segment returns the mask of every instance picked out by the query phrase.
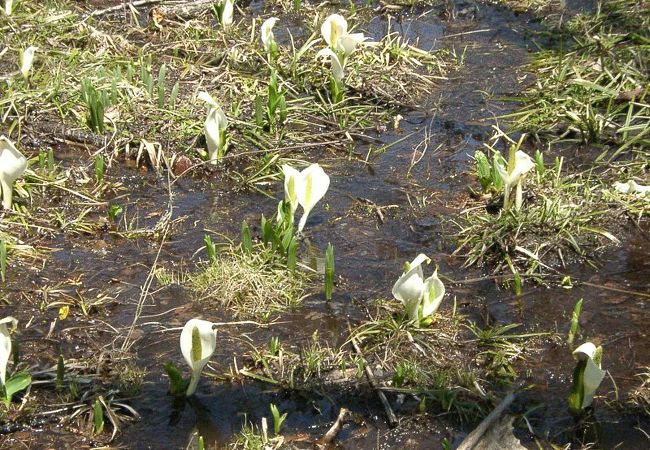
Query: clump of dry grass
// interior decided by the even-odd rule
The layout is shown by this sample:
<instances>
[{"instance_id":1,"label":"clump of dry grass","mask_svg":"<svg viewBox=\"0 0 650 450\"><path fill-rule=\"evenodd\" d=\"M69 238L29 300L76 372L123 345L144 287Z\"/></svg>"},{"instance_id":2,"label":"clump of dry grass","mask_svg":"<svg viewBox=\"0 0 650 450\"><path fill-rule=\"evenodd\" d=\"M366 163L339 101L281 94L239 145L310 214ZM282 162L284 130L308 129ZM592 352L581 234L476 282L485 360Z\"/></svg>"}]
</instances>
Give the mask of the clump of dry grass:
<instances>
[{"instance_id":1,"label":"clump of dry grass","mask_svg":"<svg viewBox=\"0 0 650 450\"><path fill-rule=\"evenodd\" d=\"M366 363L372 366L377 378L382 380L385 391L409 394L420 400L420 408L430 404L436 409L449 413L459 420L470 422L486 415L491 397L487 392L493 392L495 386L507 385L519 377L514 367L536 349L535 339L548 333L513 333L518 324L488 326L481 328L456 312L455 305L451 313L441 312L435 314L432 325L416 327L401 315L402 306L394 303L380 301L375 317L352 329L349 341L356 340L363 352Z\"/></svg>"},{"instance_id":2,"label":"clump of dry grass","mask_svg":"<svg viewBox=\"0 0 650 450\"><path fill-rule=\"evenodd\" d=\"M458 245L455 253L463 255L466 259L465 266L489 266L495 274L507 273L533 275L540 281L557 267L579 260L590 261L605 248L620 241L614 235L626 224L628 214L632 213L641 217L644 213L643 199L632 196L625 197L617 193L602 174L593 169L572 172L562 157L555 158L552 164L545 164L543 154L537 151L534 156L535 166L527 176L523 189L523 203L520 210L502 208L502 197L503 187L497 187L501 180L493 166L493 156L498 156L496 148L506 139L505 146L514 142L499 130L493 138L494 145L486 145L490 152L489 158L478 151L476 157L476 171L484 191L467 204L458 223Z\"/></svg>"},{"instance_id":3,"label":"clump of dry grass","mask_svg":"<svg viewBox=\"0 0 650 450\"><path fill-rule=\"evenodd\" d=\"M539 13L543 11L548 13L548 10L555 10L561 13L563 1L561 0L493 0L492 2L506 6L519 13L526 12L534 12Z\"/></svg>"},{"instance_id":4,"label":"clump of dry grass","mask_svg":"<svg viewBox=\"0 0 650 450\"><path fill-rule=\"evenodd\" d=\"M633 390L630 396L629 402L632 406L641 410L648 416L650 416L650 367L645 367L641 373L637 375L640 381L639 386Z\"/></svg>"},{"instance_id":5,"label":"clump of dry grass","mask_svg":"<svg viewBox=\"0 0 650 450\"><path fill-rule=\"evenodd\" d=\"M416 328L409 322L397 316L390 304L381 304L377 316L352 330L350 339L357 340L363 352L366 363L372 366L377 378L381 379L386 391L411 394L420 399L422 407L428 403L443 411L451 413L460 420L472 421L485 414L485 394L479 384L480 377L484 375L484 371L476 366L474 359L470 355L480 353L475 342L467 339L467 330L461 323L465 320L459 315L436 314L432 326Z\"/></svg>"},{"instance_id":6,"label":"clump of dry grass","mask_svg":"<svg viewBox=\"0 0 650 450\"><path fill-rule=\"evenodd\" d=\"M218 305L227 309L236 317L245 317L268 320L273 313L297 306L306 295L306 287L309 277L305 272L288 270L285 265L280 264L272 253L261 245L249 254L243 251L238 247L228 247L217 255L216 261L203 267L189 277L190 288L195 292L196 301L205 305Z\"/></svg>"},{"instance_id":7,"label":"clump of dry grass","mask_svg":"<svg viewBox=\"0 0 650 450\"><path fill-rule=\"evenodd\" d=\"M630 0L606 1L592 13L578 15L553 32L560 40L559 44L548 50L539 53L529 68L536 74L537 82L521 96L524 107L509 116L514 119L513 126L517 129L531 132L547 138L612 145L615 157L632 149L647 149L649 142L647 134L650 118L647 98L648 88L648 46L650 19L647 4Z\"/></svg>"},{"instance_id":8,"label":"clump of dry grass","mask_svg":"<svg viewBox=\"0 0 650 450\"><path fill-rule=\"evenodd\" d=\"M392 366L396 360L403 359L418 355L429 359L432 366L442 367L458 360L464 347L459 341L464 329L461 324L462 320L461 316L452 316L436 314L433 324L428 327L415 328L409 321L396 316L389 304L383 305L377 317L358 326L352 333L352 337L359 341L366 352L381 356L382 365Z\"/></svg>"},{"instance_id":9,"label":"clump of dry grass","mask_svg":"<svg viewBox=\"0 0 650 450\"><path fill-rule=\"evenodd\" d=\"M347 350L332 346L321 338L320 334L316 331L309 338L297 343L282 343L278 337L272 337L267 346L257 346L246 355L249 360L244 370L239 370L239 375L243 375L282 386L288 389L310 389L347 382L355 374L360 374L355 365L355 361Z\"/></svg>"}]
</instances>

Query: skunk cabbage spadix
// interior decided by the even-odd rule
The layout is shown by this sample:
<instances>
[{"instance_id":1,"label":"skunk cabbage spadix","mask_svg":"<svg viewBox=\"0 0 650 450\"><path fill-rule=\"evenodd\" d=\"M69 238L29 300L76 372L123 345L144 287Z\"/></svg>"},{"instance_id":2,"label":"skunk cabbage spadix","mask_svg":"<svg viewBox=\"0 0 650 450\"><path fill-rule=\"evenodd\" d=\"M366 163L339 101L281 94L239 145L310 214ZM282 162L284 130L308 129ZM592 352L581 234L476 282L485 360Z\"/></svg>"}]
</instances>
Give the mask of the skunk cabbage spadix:
<instances>
[{"instance_id":1,"label":"skunk cabbage spadix","mask_svg":"<svg viewBox=\"0 0 650 450\"><path fill-rule=\"evenodd\" d=\"M647 195L650 191L650 186L642 185L638 184L635 180L630 180L625 183L619 182L615 182L613 185L614 189L619 192L625 194L642 194L641 196Z\"/></svg>"},{"instance_id":2,"label":"skunk cabbage spadix","mask_svg":"<svg viewBox=\"0 0 650 450\"><path fill-rule=\"evenodd\" d=\"M321 34L328 45L332 48L336 48L336 45L340 36L347 34L347 22L345 18L338 14L332 14L325 19L321 26Z\"/></svg>"},{"instance_id":3,"label":"skunk cabbage spadix","mask_svg":"<svg viewBox=\"0 0 650 450\"><path fill-rule=\"evenodd\" d=\"M329 188L330 178L318 164L313 164L300 172L287 165L283 166L283 171L285 178L285 199L291 204L292 210L295 212L298 203L303 209L303 213L298 226L298 232L302 231L306 223L309 213L313 208L324 196Z\"/></svg>"},{"instance_id":4,"label":"skunk cabbage spadix","mask_svg":"<svg viewBox=\"0 0 650 450\"><path fill-rule=\"evenodd\" d=\"M516 196L515 209L520 210L522 203L522 187L523 179L528 172L535 166L534 160L523 151L511 151L509 155L507 167L503 167L501 164L496 164L497 170L504 184L504 208L508 209L509 205L510 192L512 187L516 185Z\"/></svg>"},{"instance_id":5,"label":"skunk cabbage spadix","mask_svg":"<svg viewBox=\"0 0 650 450\"><path fill-rule=\"evenodd\" d=\"M205 136L209 155L209 159L212 164L216 164L223 153L224 148L226 144L226 132L228 125L228 120L224 113L215 100L206 92L203 91L198 94L198 98L208 103L208 111L204 127Z\"/></svg>"},{"instance_id":6,"label":"skunk cabbage spadix","mask_svg":"<svg viewBox=\"0 0 650 450\"><path fill-rule=\"evenodd\" d=\"M419 254L411 263L407 263L405 270L393 287L392 293L395 298L403 303L410 320L414 321L419 325L420 319L424 319L430 316L437 311L441 303L445 293L445 289L444 285L438 277L436 269L429 278L424 279L422 263L430 263L430 258L423 254ZM420 304L422 307L420 311Z\"/></svg>"},{"instance_id":7,"label":"skunk cabbage spadix","mask_svg":"<svg viewBox=\"0 0 650 450\"><path fill-rule=\"evenodd\" d=\"M320 50L317 54L317 58L324 58L329 57L331 64L332 75L337 82L341 82L344 76L344 71L345 61L336 53L329 48L325 48Z\"/></svg>"},{"instance_id":8,"label":"skunk cabbage spadix","mask_svg":"<svg viewBox=\"0 0 650 450\"><path fill-rule=\"evenodd\" d=\"M275 43L274 35L272 30L274 26L279 19L275 17L272 17L263 22L261 29L261 40L265 49L267 53L271 52L272 48Z\"/></svg>"},{"instance_id":9,"label":"skunk cabbage spadix","mask_svg":"<svg viewBox=\"0 0 650 450\"><path fill-rule=\"evenodd\" d=\"M33 64L35 53L38 48L33 46L30 46L21 53L20 60L20 71L24 78L28 78Z\"/></svg>"},{"instance_id":10,"label":"skunk cabbage spadix","mask_svg":"<svg viewBox=\"0 0 650 450\"><path fill-rule=\"evenodd\" d=\"M573 376L573 384L571 392L569 396L569 405L572 413L579 414L585 408L592 404L595 393L602 381L606 373L601 369L602 347L596 347L592 342L586 342L574 350L573 354L578 360Z\"/></svg>"},{"instance_id":11,"label":"skunk cabbage spadix","mask_svg":"<svg viewBox=\"0 0 650 450\"><path fill-rule=\"evenodd\" d=\"M24 155L18 151L12 142L4 136L0 136L0 185L2 193L2 204L4 209L11 209L13 193L13 183L25 172L27 165L27 160Z\"/></svg>"},{"instance_id":12,"label":"skunk cabbage spadix","mask_svg":"<svg viewBox=\"0 0 650 450\"><path fill-rule=\"evenodd\" d=\"M10 325L12 329L16 328L18 321L14 318L10 316L0 320L0 381L4 386L6 378L6 369L11 353L12 347L10 332L6 325Z\"/></svg>"},{"instance_id":13,"label":"skunk cabbage spadix","mask_svg":"<svg viewBox=\"0 0 650 450\"><path fill-rule=\"evenodd\" d=\"M345 55L352 53L358 44L364 41L365 37L362 33L355 33L349 34L347 31L348 25L345 18L338 14L332 14L326 18L321 27L321 33L324 39L330 48L336 52L341 52Z\"/></svg>"},{"instance_id":14,"label":"skunk cabbage spadix","mask_svg":"<svg viewBox=\"0 0 650 450\"><path fill-rule=\"evenodd\" d=\"M192 395L195 391L202 371L216 349L216 328L212 322L198 319L191 319L184 326L180 336L180 345L182 354L185 360L192 370L190 382L186 391L187 396Z\"/></svg>"}]
</instances>

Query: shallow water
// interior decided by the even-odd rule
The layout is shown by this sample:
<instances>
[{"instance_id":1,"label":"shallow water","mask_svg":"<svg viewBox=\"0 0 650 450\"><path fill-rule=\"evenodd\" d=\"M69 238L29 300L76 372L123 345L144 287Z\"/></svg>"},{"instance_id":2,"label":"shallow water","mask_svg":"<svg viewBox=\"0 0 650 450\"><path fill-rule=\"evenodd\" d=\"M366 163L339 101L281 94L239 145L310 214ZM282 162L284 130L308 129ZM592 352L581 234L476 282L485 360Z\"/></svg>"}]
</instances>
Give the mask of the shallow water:
<instances>
[{"instance_id":1,"label":"shallow water","mask_svg":"<svg viewBox=\"0 0 650 450\"><path fill-rule=\"evenodd\" d=\"M467 2L455 2L456 19L442 19L440 10L417 9L391 22L391 30L399 31L426 50L453 46L458 54L465 52L464 67L440 82L419 110L405 111L399 129L376 136L386 145L412 133L410 137L363 162L369 145L359 145L353 150L359 159L311 155L332 174L332 184L325 200L327 207L319 206L310 217L307 235L309 245L323 250L330 241L336 250L337 275L341 279L330 303L317 293L307 298L299 310L282 315L282 322L263 330L242 324L223 331L211 367L221 374L255 342L266 342L271 335L292 346L307 341L316 330L327 342L341 344L347 332L347 321L360 321L375 299L388 298L396 275L404 262L422 251L440 265L440 272L458 280L484 277L482 271L462 269L463 259L451 255L455 247L449 222L466 199L470 156L490 135L494 117L516 109L516 104L498 101L499 96L510 96L534 81L518 68L528 61L534 46L529 35L538 25L505 9ZM149 373L141 395L130 401L143 418L120 433L116 444L131 448L184 448L197 430L210 444L225 445L247 421L259 424L273 402L289 414L284 430L285 437L296 446L307 448L327 431L342 406L352 410L356 417L341 430L336 441L339 448L440 448L443 437L456 442L468 431L446 417L413 416L411 405L396 408L402 423L394 431L387 427L379 400L363 382L356 386L323 386L323 392L286 392L268 384L253 381L213 383L205 377L194 399L174 406L161 365L170 360L182 364L177 349L178 331L162 332L161 326L178 327L196 314L220 323L233 319L222 311L194 308L185 289L172 285L148 296L141 322L149 323L136 333L138 361ZM636 384L634 375L650 363L646 332L650 273L648 227L641 231L631 226L623 232L623 243L602 255L599 270L578 263L565 270L577 284L572 290L527 286L519 297L489 281L448 285L448 292L457 297L460 313L495 324L522 323L521 331L557 330L564 336L573 304L583 297L583 334L604 346L604 365L610 372L621 396ZM80 237L51 242L57 249L45 272L32 274L34 284L47 280L83 278L85 289L110 286L115 302L101 319L118 329L129 325L143 284L156 257L158 243L146 239L124 240L105 235L92 238ZM159 264L172 269L191 266L207 232L237 239L242 219L257 224L261 215L273 212L282 186L274 186L276 199L250 192L237 192L197 177L184 177L174 187L174 218L184 217L162 249ZM529 418L539 435L548 430L550 439L564 441L571 421L564 403L574 362L565 348L550 340L518 367L524 383L536 386L520 396L516 406L523 411L541 405ZM165 210L167 194L163 178L125 166L121 177L131 193L124 203L127 216L141 216L140 225L154 226ZM648 424L601 407L596 413L603 426L603 449L624 441L623 448L643 448L648 442L637 426L648 431ZM427 133L431 136L426 155L409 171L414 149ZM380 37L387 29L387 19L379 16L369 22L364 32ZM33 342L47 335L47 328L26 330L27 348L44 348ZM364 198L383 208L384 222L371 210L366 210ZM535 448L525 430L517 431L528 447ZM610 392L615 387L608 378L600 389ZM67 336L65 325L55 329L58 336ZM452 309L449 301L441 309ZM112 335L106 327L104 337Z\"/></svg>"},{"instance_id":2,"label":"shallow water","mask_svg":"<svg viewBox=\"0 0 650 450\"><path fill-rule=\"evenodd\" d=\"M272 332L242 329L242 333L276 335L288 343L306 339L317 329L330 343L339 341L345 330L345 320L362 317L361 306L377 298L386 298L403 261L422 251L434 258L442 273L452 274L457 279L478 277L483 274L461 268L461 259L449 256L455 245L447 237L450 231L442 225L466 194L468 160L491 132L492 117L512 110L516 105L486 98L485 92L495 97L512 95L534 80L517 69L528 60L532 44L526 37L530 29L525 17L504 10L482 5L479 11L453 21L442 20L435 14L407 14L402 21L392 21L392 30L402 30L411 39L418 39L422 49L453 45L459 52L466 47L465 66L431 92L429 108L405 113L399 129L378 136L386 144L413 133L411 137L364 162L332 158L319 161L334 175L326 201L329 209L320 208L310 217L308 237L316 248L323 248L331 241L336 249L337 273L345 281L346 291L337 290L331 303L325 303L320 294L313 295L297 313L282 318L289 323L273 326ZM202 384L196 404L187 405L174 426L169 426L173 413L162 374L145 387L144 395L134 403L146 417L127 431L122 442L143 439L151 444L182 446L194 429L218 442L225 442L248 420L258 424L272 402L290 412L284 432L296 445L322 435L335 418L341 405L352 409L362 417L359 423L348 424L337 438L340 448L393 448L401 444L411 448L437 448L442 439L462 437L462 430L444 419L430 420L405 416L399 430L388 430L377 398L366 388L351 392L330 387L326 397L312 396L307 400L254 381L236 386ZM629 388L639 367L650 360L645 346L644 319L649 316L644 298L582 284L571 290L530 287L519 298L488 281L451 288L466 314L480 316L487 313L493 323L522 323L522 330L567 330L568 318L576 300L584 296L584 334L605 345L606 365L622 390ZM276 200L253 194L234 195L201 190L183 193L178 205L198 223L185 231L172 248L198 248L205 228L235 236L242 216L253 224L262 213L272 210ZM543 405L532 417L535 425L556 434L559 420L568 428L571 423L564 402L573 363L571 356L550 341L539 354L531 356L523 365L531 371L526 380L538 386L525 397L526 406ZM647 293L650 268L642 256L650 249L646 234L630 231L631 239L602 257L605 262L600 272L583 265L568 269L574 280ZM605 444L615 444L622 436L612 430L626 428L628 449L643 444L645 437L629 423L604 412ZM224 369L241 349L241 343L226 341L213 359L215 366ZM173 336L146 349L158 361L174 358ZM367 199L379 206L399 206L385 211L385 224L373 213L351 214L360 206L358 198ZM428 152L407 176L413 149L423 138L426 129L431 135ZM367 32L380 35L388 22L379 17L370 21ZM162 309L184 304L188 300L176 294L171 298L161 297ZM424 207L409 209L408 204L425 195L430 199ZM369 148L359 145L353 151L364 156ZM606 381L602 389L612 389L611 383ZM203 310L210 319L221 319Z\"/></svg>"}]
</instances>

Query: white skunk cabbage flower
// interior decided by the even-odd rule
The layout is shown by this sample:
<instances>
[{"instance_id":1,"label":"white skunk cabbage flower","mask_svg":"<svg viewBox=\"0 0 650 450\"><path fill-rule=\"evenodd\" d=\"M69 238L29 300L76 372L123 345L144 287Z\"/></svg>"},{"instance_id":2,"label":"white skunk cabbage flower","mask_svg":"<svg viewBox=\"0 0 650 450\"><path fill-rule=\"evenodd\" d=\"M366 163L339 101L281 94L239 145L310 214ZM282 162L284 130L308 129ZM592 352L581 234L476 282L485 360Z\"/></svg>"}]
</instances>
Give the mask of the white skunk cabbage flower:
<instances>
[{"instance_id":1,"label":"white skunk cabbage flower","mask_svg":"<svg viewBox=\"0 0 650 450\"><path fill-rule=\"evenodd\" d=\"M343 59L336 53L329 48L325 48L320 50L317 54L317 58L324 58L328 57L330 58L332 74L334 78L337 82L341 82L344 76L344 70L345 60Z\"/></svg>"},{"instance_id":2,"label":"white skunk cabbage flower","mask_svg":"<svg viewBox=\"0 0 650 450\"><path fill-rule=\"evenodd\" d=\"M2 193L2 204L4 209L11 209L13 193L13 185L16 180L23 175L27 166L27 160L23 154L19 152L11 141L4 136L0 136L0 185Z\"/></svg>"},{"instance_id":3,"label":"white skunk cabbage flower","mask_svg":"<svg viewBox=\"0 0 650 450\"><path fill-rule=\"evenodd\" d=\"M36 50L38 50L38 47L30 46L21 53L20 60L20 71L24 78L28 78L32 67Z\"/></svg>"},{"instance_id":4,"label":"white skunk cabbage flower","mask_svg":"<svg viewBox=\"0 0 650 450\"><path fill-rule=\"evenodd\" d=\"M424 289L422 301L422 317L424 318L428 317L437 311L441 303L445 293L445 287L441 280L437 276L437 268L432 275L424 281Z\"/></svg>"},{"instance_id":5,"label":"white skunk cabbage flower","mask_svg":"<svg viewBox=\"0 0 650 450\"><path fill-rule=\"evenodd\" d=\"M514 155L514 160L509 157L508 166L504 167L498 163L497 169L505 185L511 186L519 182L535 165L533 159L523 151L516 151Z\"/></svg>"},{"instance_id":6,"label":"white skunk cabbage flower","mask_svg":"<svg viewBox=\"0 0 650 450\"><path fill-rule=\"evenodd\" d=\"M212 322L198 319L191 319L184 326L180 336L180 344L182 355L192 371L190 382L186 391L187 396L192 395L196 390L201 373L203 369L215 351L216 347L216 328Z\"/></svg>"},{"instance_id":7,"label":"white skunk cabbage flower","mask_svg":"<svg viewBox=\"0 0 650 450\"><path fill-rule=\"evenodd\" d=\"M204 127L205 136L209 155L209 159L212 164L217 164L226 143L226 133L228 125L228 120L224 113L215 100L206 92L203 91L198 94L198 98L204 101L208 104L208 111Z\"/></svg>"},{"instance_id":8,"label":"white skunk cabbage flower","mask_svg":"<svg viewBox=\"0 0 650 450\"><path fill-rule=\"evenodd\" d=\"M424 262L430 262L430 258L423 254L419 254L411 263L407 263L404 272L393 286L392 293L395 298L403 303L406 309L409 319L414 320L418 320L418 311L424 292L424 277L421 265Z\"/></svg>"},{"instance_id":9,"label":"white skunk cabbage flower","mask_svg":"<svg viewBox=\"0 0 650 450\"><path fill-rule=\"evenodd\" d=\"M345 18L338 14L332 14L326 18L321 27L321 33L323 38L330 48L336 52L340 52L347 56L353 52L357 45L365 40L363 33L355 33L349 34L347 31L348 25Z\"/></svg>"},{"instance_id":10,"label":"white skunk cabbage flower","mask_svg":"<svg viewBox=\"0 0 650 450\"><path fill-rule=\"evenodd\" d=\"M5 0L4 5L4 11L7 16L9 16L12 14L13 10L13 0Z\"/></svg>"},{"instance_id":11,"label":"white skunk cabbage flower","mask_svg":"<svg viewBox=\"0 0 650 450\"><path fill-rule=\"evenodd\" d=\"M337 50L343 52L346 56L351 54L356 48L358 44L364 42L365 38L363 33L352 33L350 34L346 34L340 37L337 44Z\"/></svg>"},{"instance_id":12,"label":"white skunk cabbage flower","mask_svg":"<svg viewBox=\"0 0 650 450\"><path fill-rule=\"evenodd\" d=\"M419 324L419 318L425 319L437 311L445 294L445 287L438 277L437 270L428 278L425 281L423 273L422 263L430 263L430 258L423 254L419 254L411 263L407 263L404 272L393 286L392 293L395 298L403 303L410 320L414 321ZM420 315L420 305L422 305L421 316Z\"/></svg>"},{"instance_id":13,"label":"white skunk cabbage flower","mask_svg":"<svg viewBox=\"0 0 650 450\"><path fill-rule=\"evenodd\" d=\"M4 386L6 379L6 369L12 350L12 344L10 335L10 331L6 325L10 325L12 329L16 328L18 321L14 318L10 316L0 320L0 381Z\"/></svg>"},{"instance_id":14,"label":"white skunk cabbage flower","mask_svg":"<svg viewBox=\"0 0 650 450\"><path fill-rule=\"evenodd\" d=\"M625 194L641 194L642 197L650 193L650 186L637 184L634 180L630 180L625 183L620 182L616 182L612 185L616 191Z\"/></svg>"},{"instance_id":15,"label":"white skunk cabbage flower","mask_svg":"<svg viewBox=\"0 0 650 450\"><path fill-rule=\"evenodd\" d=\"M265 49L267 53L270 53L275 43L274 35L272 30L276 23L279 19L275 17L272 17L263 22L261 29L261 40Z\"/></svg>"},{"instance_id":16,"label":"white skunk cabbage flower","mask_svg":"<svg viewBox=\"0 0 650 450\"><path fill-rule=\"evenodd\" d=\"M573 386L570 401L575 400L571 404L572 408L582 410L592 404L595 393L602 381L606 373L601 369L602 347L596 347L592 342L586 342L574 350L573 355L578 359L578 365L574 374Z\"/></svg>"},{"instance_id":17,"label":"white skunk cabbage flower","mask_svg":"<svg viewBox=\"0 0 650 450\"><path fill-rule=\"evenodd\" d=\"M221 21L222 19L222 24L225 28L233 24L234 9L234 5L233 0L224 0L223 11Z\"/></svg>"},{"instance_id":18,"label":"white skunk cabbage flower","mask_svg":"<svg viewBox=\"0 0 650 450\"><path fill-rule=\"evenodd\" d=\"M512 187L516 185L516 195L515 206L516 210L520 210L522 203L522 186L524 177L535 165L533 159L523 151L511 152L508 159L507 167L503 167L500 163L495 165L504 184L504 206L507 210L509 206L509 198Z\"/></svg>"},{"instance_id":19,"label":"white skunk cabbage flower","mask_svg":"<svg viewBox=\"0 0 650 450\"><path fill-rule=\"evenodd\" d=\"M293 213L297 208L298 203L304 209L298 227L298 232L302 231L306 223L309 214L313 208L324 196L329 188L330 178L318 164L313 164L300 172L293 168L287 165L283 166L283 171L285 178L285 199L290 202Z\"/></svg>"}]
</instances>

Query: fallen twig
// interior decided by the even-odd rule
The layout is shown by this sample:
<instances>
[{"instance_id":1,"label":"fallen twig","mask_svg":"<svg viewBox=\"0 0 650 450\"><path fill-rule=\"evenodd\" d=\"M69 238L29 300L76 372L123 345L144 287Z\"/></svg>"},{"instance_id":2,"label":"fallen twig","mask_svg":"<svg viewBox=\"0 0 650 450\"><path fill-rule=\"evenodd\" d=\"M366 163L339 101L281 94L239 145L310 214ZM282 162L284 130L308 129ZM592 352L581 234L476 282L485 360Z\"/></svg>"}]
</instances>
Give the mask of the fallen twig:
<instances>
[{"instance_id":1,"label":"fallen twig","mask_svg":"<svg viewBox=\"0 0 650 450\"><path fill-rule=\"evenodd\" d=\"M44 139L53 144L65 143L69 145L80 144L87 145L98 148L104 147L109 140L107 136L100 135L77 128L70 127L65 124L60 124L40 121L36 129L38 135L30 137L36 147Z\"/></svg>"},{"instance_id":2,"label":"fallen twig","mask_svg":"<svg viewBox=\"0 0 650 450\"><path fill-rule=\"evenodd\" d=\"M164 17L174 16L181 19L188 19L193 18L210 9L215 4L215 0L197 0L193 1L184 2L177 4L169 4L163 5L156 9Z\"/></svg>"},{"instance_id":3,"label":"fallen twig","mask_svg":"<svg viewBox=\"0 0 650 450\"><path fill-rule=\"evenodd\" d=\"M359 346L355 338L351 336L350 341L359 357L364 361L364 370L370 385L376 392L385 410L390 428L391 427L395 427L399 423L384 393L378 385L371 368L367 363Z\"/></svg>"},{"instance_id":4,"label":"fallen twig","mask_svg":"<svg viewBox=\"0 0 650 450\"><path fill-rule=\"evenodd\" d=\"M650 298L650 293L636 291L620 288L599 284L583 281L578 280L577 283L591 287L625 294L643 297Z\"/></svg>"},{"instance_id":5,"label":"fallen twig","mask_svg":"<svg viewBox=\"0 0 650 450\"><path fill-rule=\"evenodd\" d=\"M512 403L515 398L515 394L511 391L484 420L471 432L468 435L457 448L457 450L472 450L488 430L500 417L506 409Z\"/></svg>"},{"instance_id":6,"label":"fallen twig","mask_svg":"<svg viewBox=\"0 0 650 450\"><path fill-rule=\"evenodd\" d=\"M341 429L343 422L349 411L344 407L340 409L337 419L323 437L316 441L315 444L319 446L324 446L331 443Z\"/></svg>"},{"instance_id":7,"label":"fallen twig","mask_svg":"<svg viewBox=\"0 0 650 450\"><path fill-rule=\"evenodd\" d=\"M97 17L113 13L122 10L129 4L134 7L138 7L161 3L164 1L162 0L139 0L132 2L126 3L126 2L107 8L91 12L87 17Z\"/></svg>"}]
</instances>

